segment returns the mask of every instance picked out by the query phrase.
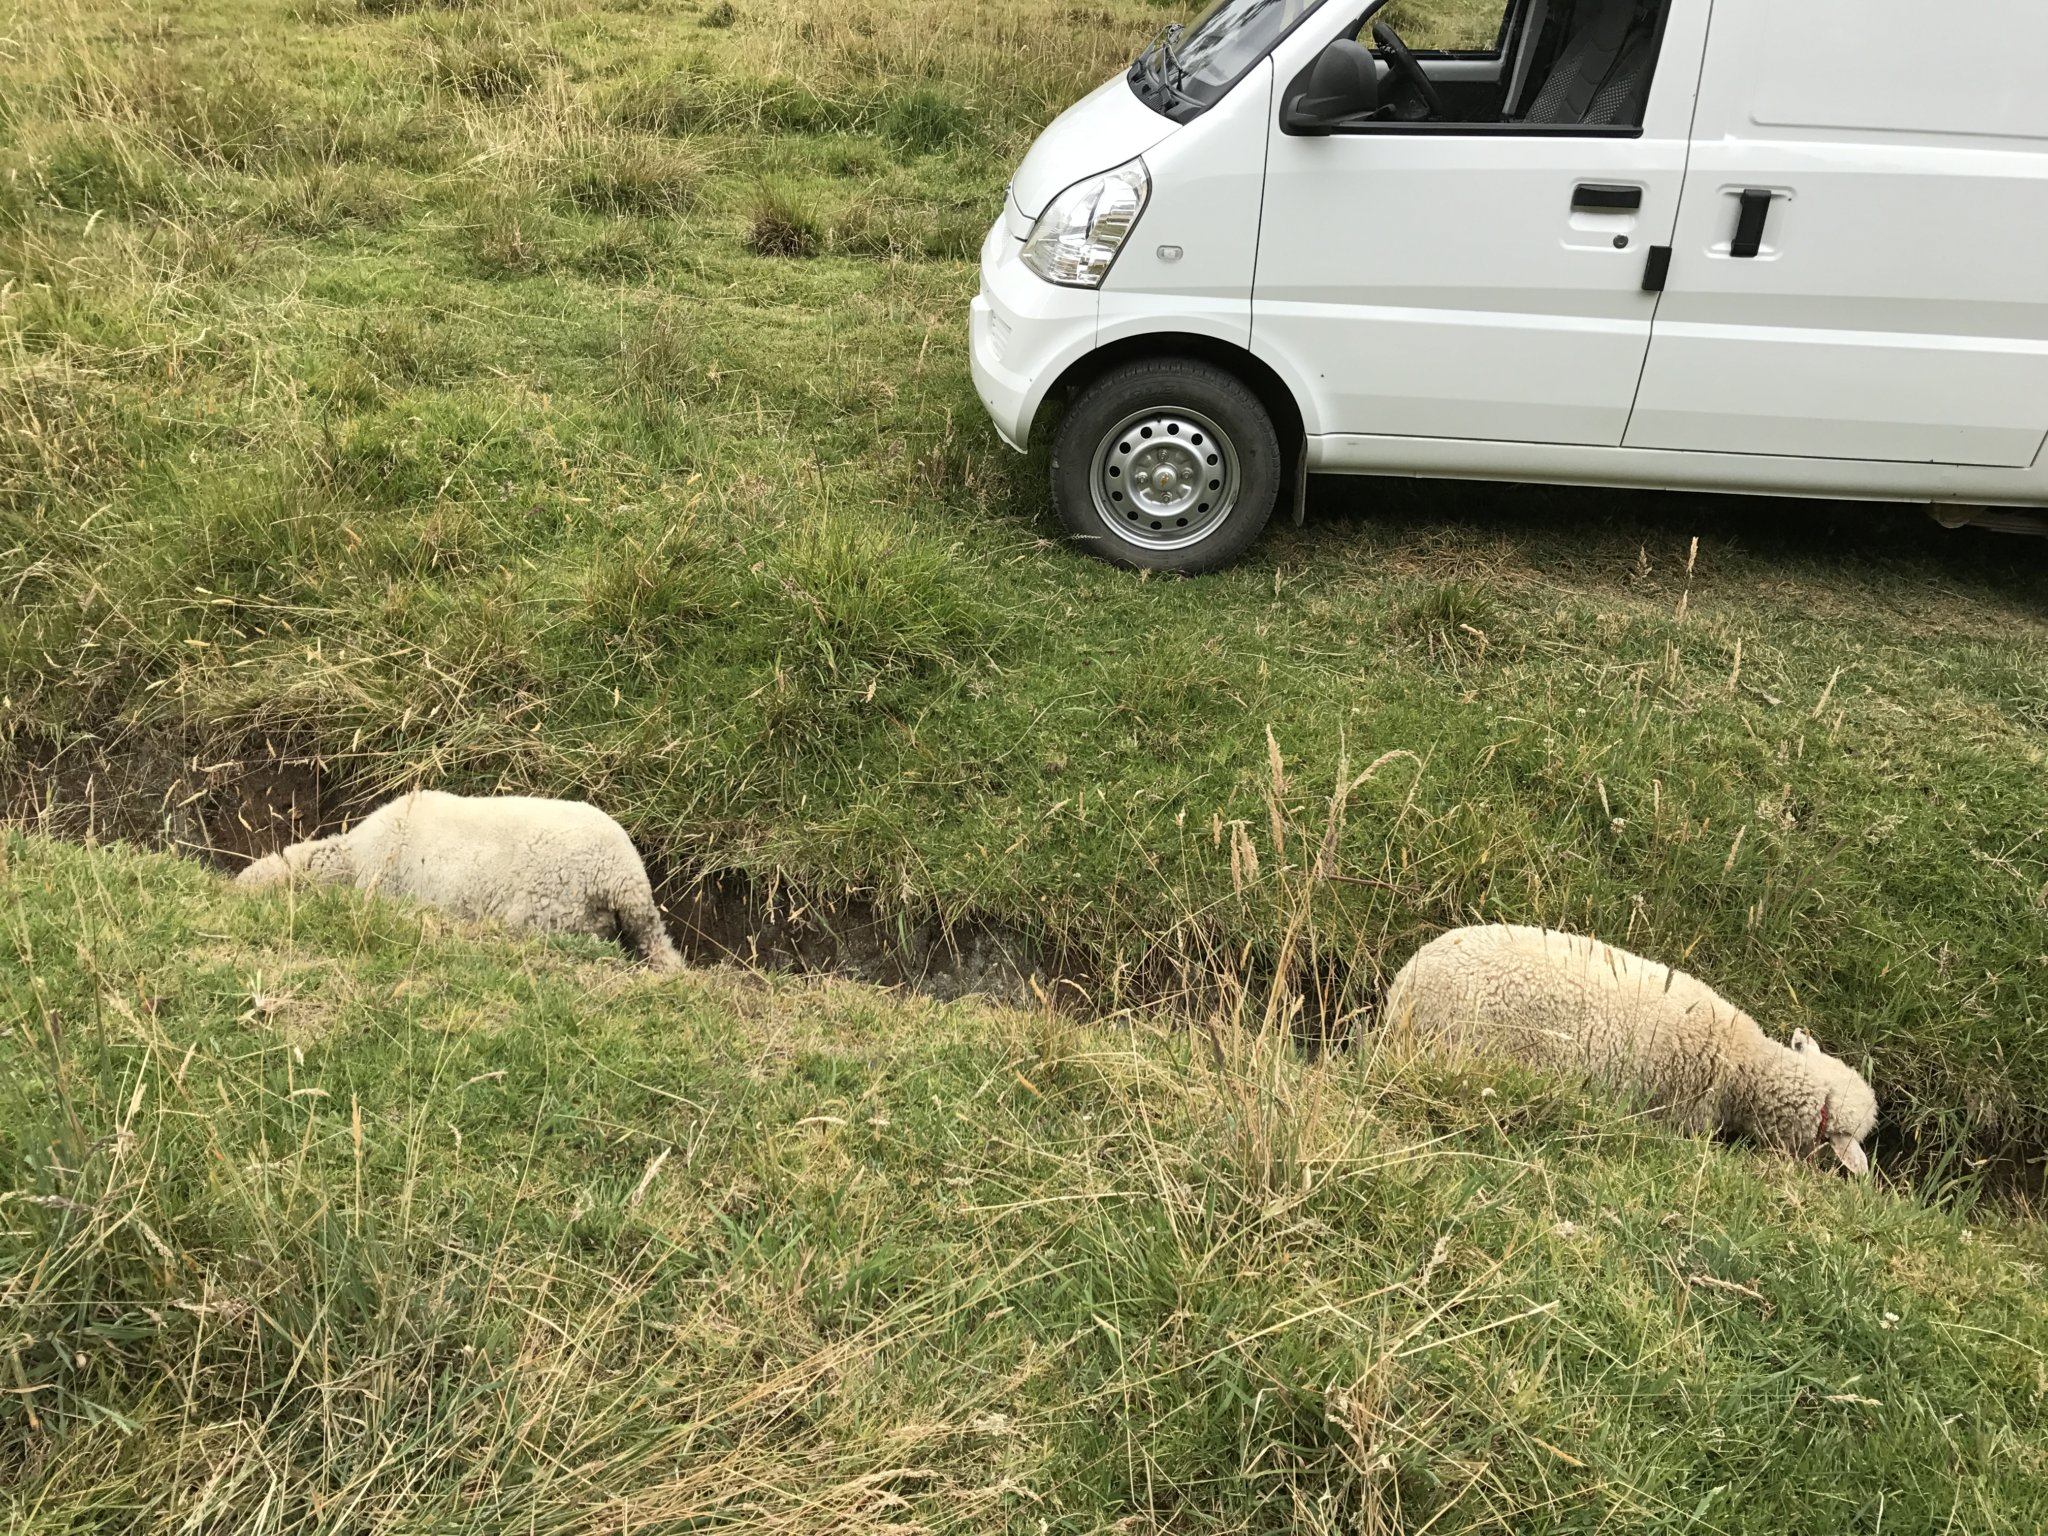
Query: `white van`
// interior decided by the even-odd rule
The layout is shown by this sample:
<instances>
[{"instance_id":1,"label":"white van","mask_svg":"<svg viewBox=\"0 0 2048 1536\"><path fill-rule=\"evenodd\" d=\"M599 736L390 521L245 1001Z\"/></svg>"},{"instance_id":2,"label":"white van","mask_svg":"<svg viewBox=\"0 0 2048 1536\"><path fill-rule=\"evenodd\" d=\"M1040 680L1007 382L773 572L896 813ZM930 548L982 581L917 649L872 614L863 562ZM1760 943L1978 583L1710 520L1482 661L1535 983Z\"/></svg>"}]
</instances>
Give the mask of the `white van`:
<instances>
[{"instance_id":1,"label":"white van","mask_svg":"<svg viewBox=\"0 0 2048 1536\"><path fill-rule=\"evenodd\" d=\"M1021 449L1051 398L1068 402L1052 444L1052 492L1067 526L1095 551L1126 565L1187 572L1218 567L1248 546L1283 495L1297 512L1308 472L1351 472L1888 499L1972 509L2048 506L2048 0L1251 0L1219 0L1050 125L1020 165L984 249L970 336L976 385L1004 439Z\"/></svg>"}]
</instances>

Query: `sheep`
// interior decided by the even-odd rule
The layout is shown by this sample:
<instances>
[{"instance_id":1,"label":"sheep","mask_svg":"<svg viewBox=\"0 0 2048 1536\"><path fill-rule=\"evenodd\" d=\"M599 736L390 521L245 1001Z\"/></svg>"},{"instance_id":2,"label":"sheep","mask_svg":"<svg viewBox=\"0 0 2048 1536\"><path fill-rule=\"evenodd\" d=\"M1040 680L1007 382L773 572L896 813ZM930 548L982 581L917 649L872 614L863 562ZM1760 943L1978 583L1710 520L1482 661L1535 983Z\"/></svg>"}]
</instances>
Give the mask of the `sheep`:
<instances>
[{"instance_id":1,"label":"sheep","mask_svg":"<svg viewBox=\"0 0 2048 1536\"><path fill-rule=\"evenodd\" d=\"M1851 1066L1825 1053L1805 1030L1794 1031L1789 1047L1767 1037L1749 1015L1688 974L1592 939L1523 925L1487 925L1452 930L1423 946L1396 975L1386 997L1384 1018L1396 1038L1490 1051L1534 1065L1576 1072L1642 1096L1653 1110L1686 1131L1746 1134L1759 1142L1802 1157L1825 1141L1853 1174L1869 1171L1863 1143L1875 1126L1879 1107L1871 1087Z\"/></svg>"},{"instance_id":2,"label":"sheep","mask_svg":"<svg viewBox=\"0 0 2048 1536\"><path fill-rule=\"evenodd\" d=\"M628 834L612 818L588 803L526 797L466 797L424 789L387 803L338 835L297 843L245 866L235 883L257 890L293 881L344 885L418 900L466 920L490 920L518 929L626 938L654 971L674 971L682 964L653 899L649 878Z\"/></svg>"}]
</instances>

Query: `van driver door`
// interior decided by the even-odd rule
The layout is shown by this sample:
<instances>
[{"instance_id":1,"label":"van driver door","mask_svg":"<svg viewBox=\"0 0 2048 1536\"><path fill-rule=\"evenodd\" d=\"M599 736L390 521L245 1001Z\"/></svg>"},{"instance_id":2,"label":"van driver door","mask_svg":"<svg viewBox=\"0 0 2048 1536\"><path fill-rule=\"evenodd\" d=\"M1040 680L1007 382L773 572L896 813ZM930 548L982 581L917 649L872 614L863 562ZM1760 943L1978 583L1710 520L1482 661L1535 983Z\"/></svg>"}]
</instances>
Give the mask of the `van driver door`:
<instances>
[{"instance_id":1,"label":"van driver door","mask_svg":"<svg viewBox=\"0 0 2048 1536\"><path fill-rule=\"evenodd\" d=\"M1369 8L1333 0L1321 40L1390 24L1430 86L1423 91L1388 45L1378 46L1382 116L1310 137L1271 124L1253 308L1252 348L1295 386L1314 434L1448 438L1614 446L1622 443L1649 344L1656 296L1644 288L1655 248L1668 245L1677 215L1709 0L1509 0L1474 25L1469 0L1410 0Z\"/></svg>"}]
</instances>

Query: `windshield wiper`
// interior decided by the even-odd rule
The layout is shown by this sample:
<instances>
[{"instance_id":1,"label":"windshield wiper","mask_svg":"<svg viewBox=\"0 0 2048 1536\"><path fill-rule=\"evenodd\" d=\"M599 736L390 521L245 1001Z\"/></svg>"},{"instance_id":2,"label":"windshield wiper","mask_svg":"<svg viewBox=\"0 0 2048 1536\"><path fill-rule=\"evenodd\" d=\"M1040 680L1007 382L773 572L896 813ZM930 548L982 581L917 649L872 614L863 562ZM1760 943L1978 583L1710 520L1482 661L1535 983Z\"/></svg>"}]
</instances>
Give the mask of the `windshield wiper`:
<instances>
[{"instance_id":1,"label":"windshield wiper","mask_svg":"<svg viewBox=\"0 0 2048 1536\"><path fill-rule=\"evenodd\" d=\"M1172 46L1184 30L1183 23L1171 23L1164 27L1140 53L1135 66L1144 79L1186 104L1200 106L1200 102L1167 74L1165 64L1170 64L1184 82L1184 67L1173 53ZM1155 62L1155 55L1165 62Z\"/></svg>"},{"instance_id":2,"label":"windshield wiper","mask_svg":"<svg viewBox=\"0 0 2048 1536\"><path fill-rule=\"evenodd\" d=\"M1174 67L1178 82L1174 87L1177 93L1185 95L1181 88L1185 82L1185 67L1175 53L1175 46L1186 30L1183 23L1175 22L1165 26L1162 38L1162 51L1165 61Z\"/></svg>"}]
</instances>

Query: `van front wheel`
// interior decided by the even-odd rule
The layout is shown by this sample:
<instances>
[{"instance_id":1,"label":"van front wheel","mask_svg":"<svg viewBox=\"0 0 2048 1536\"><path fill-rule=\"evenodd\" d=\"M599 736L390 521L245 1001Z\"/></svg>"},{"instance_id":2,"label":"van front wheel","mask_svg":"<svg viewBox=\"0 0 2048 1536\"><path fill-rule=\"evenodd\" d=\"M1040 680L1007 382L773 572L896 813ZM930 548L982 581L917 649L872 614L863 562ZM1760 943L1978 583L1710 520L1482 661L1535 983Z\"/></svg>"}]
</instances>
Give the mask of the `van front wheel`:
<instances>
[{"instance_id":1,"label":"van front wheel","mask_svg":"<svg viewBox=\"0 0 2048 1536\"><path fill-rule=\"evenodd\" d=\"M1125 567L1193 574L1219 569L1239 556L1261 533L1276 503L1281 482L1281 449L1270 415L1243 382L1218 367L1190 359L1155 359L1118 366L1091 384L1071 404L1053 442L1051 488L1062 520L1084 549Z\"/></svg>"}]
</instances>

